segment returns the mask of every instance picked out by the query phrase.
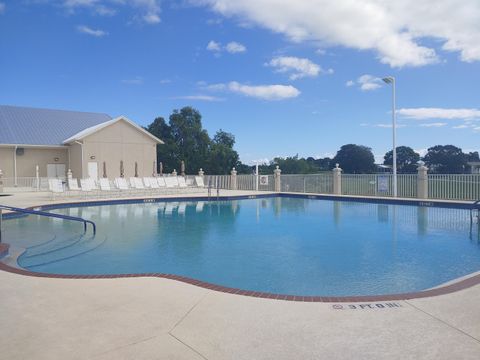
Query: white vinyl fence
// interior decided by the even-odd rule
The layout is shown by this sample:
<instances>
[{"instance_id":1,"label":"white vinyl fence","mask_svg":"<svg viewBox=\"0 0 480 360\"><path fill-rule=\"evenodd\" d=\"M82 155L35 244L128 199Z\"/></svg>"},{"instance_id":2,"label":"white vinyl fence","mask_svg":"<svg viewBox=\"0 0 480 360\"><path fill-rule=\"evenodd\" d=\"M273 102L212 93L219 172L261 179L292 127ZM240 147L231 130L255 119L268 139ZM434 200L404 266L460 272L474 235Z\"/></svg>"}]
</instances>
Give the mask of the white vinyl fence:
<instances>
[{"instance_id":1,"label":"white vinyl fence","mask_svg":"<svg viewBox=\"0 0 480 360\"><path fill-rule=\"evenodd\" d=\"M441 174L428 174L429 198L434 199L463 200L480 200L480 174L453 174L449 175Z\"/></svg>"},{"instance_id":2,"label":"white vinyl fence","mask_svg":"<svg viewBox=\"0 0 480 360\"><path fill-rule=\"evenodd\" d=\"M345 195L372 196L380 196L389 197L393 196L393 175L389 174L342 174L341 180L342 188L342 194ZM417 174L399 174L397 177L397 191L398 197L413 198L417 197Z\"/></svg>"},{"instance_id":3,"label":"white vinyl fence","mask_svg":"<svg viewBox=\"0 0 480 360\"><path fill-rule=\"evenodd\" d=\"M258 178L254 175L237 175L237 190L242 190L253 191L257 190L257 178L258 180L258 191L274 191L274 175L259 175ZM230 175L205 175L204 183L208 188L209 186L213 189L219 188L220 189L232 189L232 180Z\"/></svg>"},{"instance_id":4,"label":"white vinyl fence","mask_svg":"<svg viewBox=\"0 0 480 360\"><path fill-rule=\"evenodd\" d=\"M321 174L292 175L281 175L281 191L284 192L317 193L324 194L329 194L333 193L333 175L330 173L325 173Z\"/></svg>"},{"instance_id":5,"label":"white vinyl fence","mask_svg":"<svg viewBox=\"0 0 480 360\"><path fill-rule=\"evenodd\" d=\"M428 199L461 200L475 201L480 199L480 174L428 174ZM393 197L393 174L341 174L341 190L343 195ZM295 175L281 174L281 192L328 194L333 194L333 184L334 178L331 172L317 174ZM15 179L10 177L1 178L4 193L15 192L48 191L48 178L24 177L18 177L15 184ZM258 191L275 191L275 180L273 175L236 175L237 190ZM398 174L397 181L398 197L407 198L417 198L418 174ZM233 189L232 176L228 175L205 175L204 180L205 186L214 189ZM188 183L193 185L195 183L193 174L186 177Z\"/></svg>"},{"instance_id":6,"label":"white vinyl fence","mask_svg":"<svg viewBox=\"0 0 480 360\"><path fill-rule=\"evenodd\" d=\"M48 191L48 178L24 177L17 177L16 182L14 177L3 177L0 179L3 183L3 192L21 192L44 191Z\"/></svg>"}]
</instances>

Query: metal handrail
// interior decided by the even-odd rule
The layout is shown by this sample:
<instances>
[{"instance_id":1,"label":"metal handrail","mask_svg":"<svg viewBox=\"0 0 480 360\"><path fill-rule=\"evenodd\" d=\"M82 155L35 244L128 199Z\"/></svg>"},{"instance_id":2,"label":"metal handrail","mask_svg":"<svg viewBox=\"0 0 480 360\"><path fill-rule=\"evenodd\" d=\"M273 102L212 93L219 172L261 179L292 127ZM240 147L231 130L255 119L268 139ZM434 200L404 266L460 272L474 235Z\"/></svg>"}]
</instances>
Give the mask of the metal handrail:
<instances>
[{"instance_id":1,"label":"metal handrail","mask_svg":"<svg viewBox=\"0 0 480 360\"><path fill-rule=\"evenodd\" d=\"M1 241L1 235L2 231L1 226L1 222L2 218L1 209L4 209L16 212L42 216L57 218L74 221L82 222L84 225L84 232L88 231L87 230L87 224L92 224L93 235L97 234L96 233L96 224L92 221L88 220L78 217L47 212L36 210L20 208L3 205L0 205L0 243Z\"/></svg>"}]
</instances>

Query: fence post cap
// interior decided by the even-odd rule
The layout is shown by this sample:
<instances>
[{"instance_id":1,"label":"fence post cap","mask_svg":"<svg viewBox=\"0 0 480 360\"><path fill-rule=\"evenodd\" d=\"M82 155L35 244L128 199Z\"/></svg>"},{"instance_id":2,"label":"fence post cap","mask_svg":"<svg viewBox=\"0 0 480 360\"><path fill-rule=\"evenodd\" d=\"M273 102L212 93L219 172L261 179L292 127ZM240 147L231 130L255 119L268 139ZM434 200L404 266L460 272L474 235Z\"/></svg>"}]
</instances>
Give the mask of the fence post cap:
<instances>
[{"instance_id":1,"label":"fence post cap","mask_svg":"<svg viewBox=\"0 0 480 360\"><path fill-rule=\"evenodd\" d=\"M425 166L425 162L423 161L419 161L417 162L418 166L417 170L419 171L423 170L424 171L429 169Z\"/></svg>"}]
</instances>

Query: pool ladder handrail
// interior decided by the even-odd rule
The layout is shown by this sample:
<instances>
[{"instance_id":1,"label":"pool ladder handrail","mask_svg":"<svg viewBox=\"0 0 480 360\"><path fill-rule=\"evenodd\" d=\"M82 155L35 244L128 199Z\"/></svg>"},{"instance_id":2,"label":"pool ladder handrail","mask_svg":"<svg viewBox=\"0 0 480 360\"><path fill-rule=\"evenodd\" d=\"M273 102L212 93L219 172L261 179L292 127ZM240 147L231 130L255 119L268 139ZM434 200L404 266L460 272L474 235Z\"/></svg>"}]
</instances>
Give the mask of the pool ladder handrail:
<instances>
[{"instance_id":1,"label":"pool ladder handrail","mask_svg":"<svg viewBox=\"0 0 480 360\"><path fill-rule=\"evenodd\" d=\"M97 234L96 233L96 227L95 222L78 217L72 216L46 212L37 210L20 208L4 205L0 205L0 243L2 240L2 217L3 219L2 209L10 210L10 211L28 214L57 218L73 221L82 222L84 226L84 234L87 230L87 224L92 224L93 235Z\"/></svg>"},{"instance_id":2,"label":"pool ladder handrail","mask_svg":"<svg viewBox=\"0 0 480 360\"><path fill-rule=\"evenodd\" d=\"M215 184L217 200L218 202L220 194L220 189L219 184L218 177L215 177ZM212 186L212 177L209 177L208 184L208 199L210 202Z\"/></svg>"},{"instance_id":3,"label":"pool ladder handrail","mask_svg":"<svg viewBox=\"0 0 480 360\"><path fill-rule=\"evenodd\" d=\"M476 200L478 201L473 202L470 211L470 237L472 238L474 219L476 216L476 220L478 227L477 232L480 240L480 200ZM475 210L476 211L476 215L474 215Z\"/></svg>"}]
</instances>

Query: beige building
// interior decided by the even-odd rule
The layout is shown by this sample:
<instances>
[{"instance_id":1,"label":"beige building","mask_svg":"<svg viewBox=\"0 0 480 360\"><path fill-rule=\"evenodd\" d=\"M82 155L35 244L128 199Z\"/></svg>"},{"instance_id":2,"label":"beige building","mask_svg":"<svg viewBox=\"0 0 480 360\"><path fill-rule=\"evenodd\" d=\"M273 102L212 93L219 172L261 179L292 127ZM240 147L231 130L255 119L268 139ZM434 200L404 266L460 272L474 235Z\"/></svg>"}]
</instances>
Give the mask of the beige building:
<instances>
[{"instance_id":1,"label":"beige building","mask_svg":"<svg viewBox=\"0 0 480 360\"><path fill-rule=\"evenodd\" d=\"M113 119L105 114L79 112L6 106L0 106L0 168L4 179L11 179L16 185L25 178L40 177L65 177L69 168L75 178L82 178L150 176L156 171L156 146L163 142L126 117L122 116Z\"/></svg>"}]
</instances>

